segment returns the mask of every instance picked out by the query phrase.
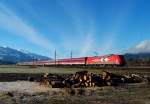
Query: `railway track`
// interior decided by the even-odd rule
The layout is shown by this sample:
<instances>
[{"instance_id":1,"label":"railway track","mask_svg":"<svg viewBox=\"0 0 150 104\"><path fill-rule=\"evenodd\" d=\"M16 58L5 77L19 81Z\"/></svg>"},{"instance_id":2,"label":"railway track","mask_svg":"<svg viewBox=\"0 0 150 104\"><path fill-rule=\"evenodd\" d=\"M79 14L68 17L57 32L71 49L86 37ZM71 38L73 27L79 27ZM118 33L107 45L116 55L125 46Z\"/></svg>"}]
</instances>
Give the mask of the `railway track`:
<instances>
[{"instance_id":1,"label":"railway track","mask_svg":"<svg viewBox=\"0 0 150 104\"><path fill-rule=\"evenodd\" d=\"M57 68L75 68L90 69L120 69L124 70L129 69L140 69L138 70L143 69L150 69L150 66L113 66L115 67L109 66L104 66L106 67L98 66L74 66L68 65L70 66L65 65L67 66L64 66L60 65L62 66L58 65L60 66L55 65L47 66L49 65L44 66L34 65L25 65L21 66L17 65L0 65L0 68L5 68L3 69L8 68L21 68L19 69L24 68L35 68L42 67Z\"/></svg>"},{"instance_id":2,"label":"railway track","mask_svg":"<svg viewBox=\"0 0 150 104\"><path fill-rule=\"evenodd\" d=\"M87 68L96 69L125 69L123 70L128 69L150 69L150 66L119 66L113 67L109 66L105 67L97 66L45 66L47 67L51 67L54 68L52 67L61 68L78 68L89 69Z\"/></svg>"}]
</instances>

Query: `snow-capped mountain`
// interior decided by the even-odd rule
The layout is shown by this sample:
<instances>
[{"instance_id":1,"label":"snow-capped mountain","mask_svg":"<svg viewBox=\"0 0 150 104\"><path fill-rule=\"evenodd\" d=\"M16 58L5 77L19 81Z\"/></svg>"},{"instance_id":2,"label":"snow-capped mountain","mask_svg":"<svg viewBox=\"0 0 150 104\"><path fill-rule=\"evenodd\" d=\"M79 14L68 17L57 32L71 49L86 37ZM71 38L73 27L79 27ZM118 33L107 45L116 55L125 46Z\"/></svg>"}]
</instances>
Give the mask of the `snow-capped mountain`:
<instances>
[{"instance_id":1,"label":"snow-capped mountain","mask_svg":"<svg viewBox=\"0 0 150 104\"><path fill-rule=\"evenodd\" d=\"M147 40L143 41L136 45L136 46L129 49L128 49L126 53L137 53L135 54L140 53L150 53L150 40Z\"/></svg>"},{"instance_id":2,"label":"snow-capped mountain","mask_svg":"<svg viewBox=\"0 0 150 104\"><path fill-rule=\"evenodd\" d=\"M150 40L147 40L143 41L138 44L134 47L129 49L125 52L125 57L128 59L133 59L146 58L150 58Z\"/></svg>"},{"instance_id":3,"label":"snow-capped mountain","mask_svg":"<svg viewBox=\"0 0 150 104\"><path fill-rule=\"evenodd\" d=\"M50 59L50 58L40 55L35 54L27 51L25 50L21 50L23 49L19 50L13 49L6 46L0 46L0 64L10 63L14 63L26 61L32 61L33 59L40 60L46 60Z\"/></svg>"}]
</instances>

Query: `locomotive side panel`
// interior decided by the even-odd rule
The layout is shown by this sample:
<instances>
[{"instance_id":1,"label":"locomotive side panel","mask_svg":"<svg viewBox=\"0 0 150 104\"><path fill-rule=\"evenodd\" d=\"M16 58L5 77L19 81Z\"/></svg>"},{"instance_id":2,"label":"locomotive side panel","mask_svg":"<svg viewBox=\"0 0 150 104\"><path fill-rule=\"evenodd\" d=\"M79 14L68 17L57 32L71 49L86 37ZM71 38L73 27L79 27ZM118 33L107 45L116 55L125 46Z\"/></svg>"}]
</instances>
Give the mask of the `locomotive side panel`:
<instances>
[{"instance_id":1,"label":"locomotive side panel","mask_svg":"<svg viewBox=\"0 0 150 104\"><path fill-rule=\"evenodd\" d=\"M119 55L110 55L106 56L102 56L92 57L88 57L87 59L87 63L86 61L87 65L95 65L93 64L102 65L100 64L105 65L120 65L122 62L122 60Z\"/></svg>"}]
</instances>

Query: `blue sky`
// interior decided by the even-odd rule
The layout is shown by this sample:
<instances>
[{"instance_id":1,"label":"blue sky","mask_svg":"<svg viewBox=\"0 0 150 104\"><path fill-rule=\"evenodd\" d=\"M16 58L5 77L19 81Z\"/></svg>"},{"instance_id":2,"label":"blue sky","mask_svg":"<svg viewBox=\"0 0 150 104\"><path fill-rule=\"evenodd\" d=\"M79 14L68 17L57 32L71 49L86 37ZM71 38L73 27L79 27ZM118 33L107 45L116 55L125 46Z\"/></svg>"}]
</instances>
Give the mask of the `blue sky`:
<instances>
[{"instance_id":1,"label":"blue sky","mask_svg":"<svg viewBox=\"0 0 150 104\"><path fill-rule=\"evenodd\" d=\"M142 41L150 39L150 0L0 0L0 45L4 46L8 46L17 49L24 49L36 53L52 57L54 56L54 50L57 49L57 56L61 58L68 57L70 56L70 52L72 49L74 57L86 56L90 56L98 54L100 55L105 54L117 53L121 53L125 50L137 44Z\"/></svg>"}]
</instances>

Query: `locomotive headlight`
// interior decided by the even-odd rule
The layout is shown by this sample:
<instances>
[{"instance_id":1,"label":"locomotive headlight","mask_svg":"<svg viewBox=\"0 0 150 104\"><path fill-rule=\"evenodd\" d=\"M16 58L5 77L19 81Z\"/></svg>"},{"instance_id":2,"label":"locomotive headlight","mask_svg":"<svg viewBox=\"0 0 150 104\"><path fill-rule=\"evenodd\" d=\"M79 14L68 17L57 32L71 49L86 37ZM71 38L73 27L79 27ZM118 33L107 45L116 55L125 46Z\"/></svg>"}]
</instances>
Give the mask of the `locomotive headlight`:
<instances>
[{"instance_id":1,"label":"locomotive headlight","mask_svg":"<svg viewBox=\"0 0 150 104\"><path fill-rule=\"evenodd\" d=\"M119 60L117 58L116 60L116 64L119 64Z\"/></svg>"}]
</instances>

